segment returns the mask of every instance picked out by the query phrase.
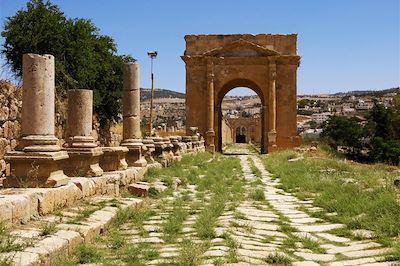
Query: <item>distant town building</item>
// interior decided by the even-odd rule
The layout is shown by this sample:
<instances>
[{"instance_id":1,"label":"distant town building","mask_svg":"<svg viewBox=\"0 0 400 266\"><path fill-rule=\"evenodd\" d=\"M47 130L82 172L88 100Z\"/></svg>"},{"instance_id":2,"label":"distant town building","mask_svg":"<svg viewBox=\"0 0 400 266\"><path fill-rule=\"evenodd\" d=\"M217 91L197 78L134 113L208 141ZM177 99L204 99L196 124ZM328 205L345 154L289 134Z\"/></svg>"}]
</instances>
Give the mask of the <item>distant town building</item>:
<instances>
[{"instance_id":1,"label":"distant town building","mask_svg":"<svg viewBox=\"0 0 400 266\"><path fill-rule=\"evenodd\" d=\"M368 101L364 101L360 100L356 105L356 109L359 110L369 110L373 108L374 104L373 102Z\"/></svg>"},{"instance_id":2,"label":"distant town building","mask_svg":"<svg viewBox=\"0 0 400 266\"><path fill-rule=\"evenodd\" d=\"M329 112L325 112L323 113L315 113L311 115L312 121L318 123L316 124L321 124L327 120L328 120L330 116L331 116L333 115Z\"/></svg>"}]
</instances>

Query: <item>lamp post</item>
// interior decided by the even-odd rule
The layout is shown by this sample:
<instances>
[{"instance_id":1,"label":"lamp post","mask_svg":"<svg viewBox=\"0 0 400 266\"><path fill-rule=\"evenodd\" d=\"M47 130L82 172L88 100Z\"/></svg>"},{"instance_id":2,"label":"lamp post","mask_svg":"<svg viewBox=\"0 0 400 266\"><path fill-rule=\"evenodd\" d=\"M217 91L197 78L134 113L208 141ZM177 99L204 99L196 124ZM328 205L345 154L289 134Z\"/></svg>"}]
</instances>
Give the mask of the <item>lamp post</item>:
<instances>
[{"instance_id":1,"label":"lamp post","mask_svg":"<svg viewBox=\"0 0 400 266\"><path fill-rule=\"evenodd\" d=\"M148 133L150 137L152 132L153 116L153 107L154 89L154 83L153 64L153 58L154 60L157 56L157 51L150 51L147 53L150 58L151 58L151 93L150 106L150 110L149 127L149 131Z\"/></svg>"}]
</instances>

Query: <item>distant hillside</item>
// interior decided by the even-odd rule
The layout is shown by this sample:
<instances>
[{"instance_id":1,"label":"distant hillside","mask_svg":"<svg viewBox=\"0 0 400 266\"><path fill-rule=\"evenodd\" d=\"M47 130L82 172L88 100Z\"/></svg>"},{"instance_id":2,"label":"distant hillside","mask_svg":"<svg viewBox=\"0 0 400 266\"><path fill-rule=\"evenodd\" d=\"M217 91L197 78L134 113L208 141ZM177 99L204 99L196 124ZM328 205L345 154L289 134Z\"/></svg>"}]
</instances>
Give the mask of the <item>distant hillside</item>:
<instances>
[{"instance_id":1,"label":"distant hillside","mask_svg":"<svg viewBox=\"0 0 400 266\"><path fill-rule=\"evenodd\" d=\"M358 91L342 92L333 94L331 95L341 97L348 96L381 96L385 94L390 93L398 92L400 91L399 87L395 87L397 88L393 88L381 90L376 90Z\"/></svg>"},{"instance_id":2,"label":"distant hillside","mask_svg":"<svg viewBox=\"0 0 400 266\"><path fill-rule=\"evenodd\" d=\"M178 92L170 90L165 89L161 89L157 88L154 92L154 98L185 98L185 94L183 93ZM141 101L144 101L150 99L151 95L151 90L147 88L141 88Z\"/></svg>"}]
</instances>

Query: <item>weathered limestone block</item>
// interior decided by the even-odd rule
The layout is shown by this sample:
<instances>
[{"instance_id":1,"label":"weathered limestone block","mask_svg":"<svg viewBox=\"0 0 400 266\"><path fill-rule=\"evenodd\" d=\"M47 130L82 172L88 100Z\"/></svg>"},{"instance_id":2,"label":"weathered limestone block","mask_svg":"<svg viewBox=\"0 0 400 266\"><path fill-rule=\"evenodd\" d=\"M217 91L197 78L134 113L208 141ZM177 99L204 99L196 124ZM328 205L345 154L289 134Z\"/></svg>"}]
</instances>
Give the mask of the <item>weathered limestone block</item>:
<instances>
[{"instance_id":1,"label":"weathered limestone block","mask_svg":"<svg viewBox=\"0 0 400 266\"><path fill-rule=\"evenodd\" d=\"M73 231L69 230L70 231L64 230L60 230L55 233L55 236L59 237L61 239L68 241L68 253L69 255L73 254L74 249L81 243L83 242L83 239L78 232Z\"/></svg>"},{"instance_id":2,"label":"weathered limestone block","mask_svg":"<svg viewBox=\"0 0 400 266\"><path fill-rule=\"evenodd\" d=\"M126 147L129 149L126 159L129 166L143 167L147 165L147 162L142 154L145 152L146 148L143 144L141 139L140 120L140 88L139 65L136 63L126 63L123 68L123 140L120 145Z\"/></svg>"},{"instance_id":3,"label":"weathered limestone block","mask_svg":"<svg viewBox=\"0 0 400 266\"><path fill-rule=\"evenodd\" d=\"M5 160L10 163L11 173L3 182L3 187L56 187L64 185L68 183L68 177L64 175L61 166L61 162L68 158L68 154L60 149L57 143L58 139L54 136L55 130L54 122L55 118L55 92L54 69L54 57L50 55L23 54L23 72L22 119L21 132L22 136L20 142L22 150L9 152L5 155ZM14 123L12 134L17 135L19 124Z\"/></svg>"},{"instance_id":4,"label":"weathered limestone block","mask_svg":"<svg viewBox=\"0 0 400 266\"><path fill-rule=\"evenodd\" d=\"M133 194L137 196L146 197L148 197L149 193L150 185L148 184L143 184L135 183L128 186L128 191Z\"/></svg>"},{"instance_id":5,"label":"weathered limestone block","mask_svg":"<svg viewBox=\"0 0 400 266\"><path fill-rule=\"evenodd\" d=\"M95 212L88 218L88 223L101 223L100 232L104 232L106 228L111 222L115 215L115 213L103 210L99 210Z\"/></svg>"},{"instance_id":6,"label":"weathered limestone block","mask_svg":"<svg viewBox=\"0 0 400 266\"><path fill-rule=\"evenodd\" d=\"M15 120L20 117L21 113L19 111L19 106L20 104L18 100L16 99L11 99L9 115L9 119L11 120Z\"/></svg>"},{"instance_id":7,"label":"weathered limestone block","mask_svg":"<svg viewBox=\"0 0 400 266\"><path fill-rule=\"evenodd\" d=\"M166 146L165 147L165 152L167 157L168 165L169 165L174 161L173 144L171 142L169 137L164 137L163 140Z\"/></svg>"},{"instance_id":8,"label":"weathered limestone block","mask_svg":"<svg viewBox=\"0 0 400 266\"><path fill-rule=\"evenodd\" d=\"M193 147L192 140L191 136L182 136L182 141L186 144L187 150L188 153L193 152Z\"/></svg>"},{"instance_id":9,"label":"weathered limestone block","mask_svg":"<svg viewBox=\"0 0 400 266\"><path fill-rule=\"evenodd\" d=\"M0 109L0 122L7 121L9 118L9 108L6 106L2 106Z\"/></svg>"},{"instance_id":10,"label":"weathered limestone block","mask_svg":"<svg viewBox=\"0 0 400 266\"><path fill-rule=\"evenodd\" d=\"M4 198L0 198L0 210L1 208L0 217L0 221L7 223L12 223L13 221L13 205L11 204L10 203L8 199Z\"/></svg>"},{"instance_id":11,"label":"weathered limestone block","mask_svg":"<svg viewBox=\"0 0 400 266\"><path fill-rule=\"evenodd\" d=\"M50 236L46 238L45 238L37 243L35 243L35 246L26 248L24 251L32 253L38 254L40 259L40 264L45 265L50 265L52 256L53 257L58 257L56 256L64 257L68 255L68 241L64 239L62 239L57 236Z\"/></svg>"},{"instance_id":12,"label":"weathered limestone block","mask_svg":"<svg viewBox=\"0 0 400 266\"><path fill-rule=\"evenodd\" d=\"M123 170L127 169L128 165L126 161L126 154L128 153L129 149L125 147L102 147L103 155L101 156L100 163L100 167L106 172L112 171Z\"/></svg>"},{"instance_id":13,"label":"weathered limestone block","mask_svg":"<svg viewBox=\"0 0 400 266\"><path fill-rule=\"evenodd\" d=\"M170 147L163 141L165 140L161 137L153 137L155 148L154 156L156 160L157 160L161 163L163 167L166 167L168 164L168 156L167 149Z\"/></svg>"},{"instance_id":14,"label":"weathered limestone block","mask_svg":"<svg viewBox=\"0 0 400 266\"><path fill-rule=\"evenodd\" d=\"M68 93L69 102L68 107L68 124L67 133L68 139L64 146L69 155L69 159L65 161L63 167L65 174L71 177L76 176L93 177L103 175L103 170L99 165L100 157L103 153L102 149L98 147L92 135L93 97L93 92L90 90L83 90L69 90Z\"/></svg>"},{"instance_id":15,"label":"weathered limestone block","mask_svg":"<svg viewBox=\"0 0 400 266\"><path fill-rule=\"evenodd\" d=\"M143 139L143 144L145 145L147 150L146 151L144 155L147 162L150 164L154 163L155 161L153 157L153 154L155 150L154 140L149 137L145 137L147 138Z\"/></svg>"},{"instance_id":16,"label":"weathered limestone block","mask_svg":"<svg viewBox=\"0 0 400 266\"><path fill-rule=\"evenodd\" d=\"M82 197L83 198L89 197L94 195L96 194L96 190L94 181L90 179L79 177L73 177L75 178L71 178L71 182L80 190Z\"/></svg>"},{"instance_id":17,"label":"weathered limestone block","mask_svg":"<svg viewBox=\"0 0 400 266\"><path fill-rule=\"evenodd\" d=\"M10 141L8 139L4 138L0 138L0 157L3 157L6 153L10 151Z\"/></svg>"},{"instance_id":18,"label":"weathered limestone block","mask_svg":"<svg viewBox=\"0 0 400 266\"><path fill-rule=\"evenodd\" d=\"M80 225L74 224L60 224L56 227L62 230L69 230L74 231L79 233L80 235L84 240L84 242L88 243L101 233L102 224L99 222L97 222L93 223Z\"/></svg>"},{"instance_id":19,"label":"weathered limestone block","mask_svg":"<svg viewBox=\"0 0 400 266\"><path fill-rule=\"evenodd\" d=\"M31 266L36 266L40 264L40 259L39 254L35 253L28 252L22 251L19 251L15 252L1 253L0 258L11 258L12 265Z\"/></svg>"}]
</instances>

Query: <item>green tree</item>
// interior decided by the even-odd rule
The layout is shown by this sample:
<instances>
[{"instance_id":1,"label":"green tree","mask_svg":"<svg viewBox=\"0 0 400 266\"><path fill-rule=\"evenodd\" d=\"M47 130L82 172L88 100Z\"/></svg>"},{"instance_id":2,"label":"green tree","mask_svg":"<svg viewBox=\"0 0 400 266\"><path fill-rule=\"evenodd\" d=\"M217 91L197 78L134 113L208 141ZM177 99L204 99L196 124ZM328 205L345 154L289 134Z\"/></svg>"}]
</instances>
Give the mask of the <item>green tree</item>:
<instances>
[{"instance_id":1,"label":"green tree","mask_svg":"<svg viewBox=\"0 0 400 266\"><path fill-rule=\"evenodd\" d=\"M323 124L323 130L321 134L321 137L326 140L331 147L337 149L338 146L345 146L350 148L350 155L355 157L359 157L361 150L363 146L361 141L363 136L363 129L359 123L358 119L354 117L350 118L339 116L332 116Z\"/></svg>"},{"instance_id":2,"label":"green tree","mask_svg":"<svg viewBox=\"0 0 400 266\"><path fill-rule=\"evenodd\" d=\"M86 88L94 90L94 111L98 116L103 127L107 127L114 121L119 119L122 82L122 66L124 62L135 61L131 56L120 56L116 54L116 46L112 37L100 35L99 31L90 20L82 19L67 19L58 7L49 1L37 0L30 0L26 6L26 10L20 10L13 16L6 19L2 35L5 39L2 53L17 76L22 76L22 55L26 53L51 54L55 56L56 62L56 85L58 89Z\"/></svg>"},{"instance_id":3,"label":"green tree","mask_svg":"<svg viewBox=\"0 0 400 266\"><path fill-rule=\"evenodd\" d=\"M393 99L393 121L394 137L395 139L400 140L400 92L396 94L396 95Z\"/></svg>"},{"instance_id":4,"label":"green tree","mask_svg":"<svg viewBox=\"0 0 400 266\"><path fill-rule=\"evenodd\" d=\"M368 119L367 130L369 131L369 135L373 137L380 137L384 139L389 139L393 138L394 134L394 130L392 122L392 118L393 116L391 108L386 108L381 104L375 102L374 107L370 110Z\"/></svg>"},{"instance_id":5,"label":"green tree","mask_svg":"<svg viewBox=\"0 0 400 266\"><path fill-rule=\"evenodd\" d=\"M386 108L382 105L376 103L369 113L368 122L366 126L367 131L370 138L369 147L369 159L372 161L376 161L385 162L396 165L400 163L400 140L396 138L400 129L396 124L397 114L398 110L396 105L397 98L395 100L393 108Z\"/></svg>"}]
</instances>

